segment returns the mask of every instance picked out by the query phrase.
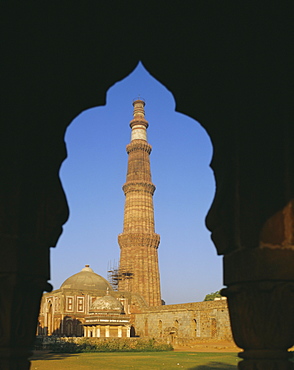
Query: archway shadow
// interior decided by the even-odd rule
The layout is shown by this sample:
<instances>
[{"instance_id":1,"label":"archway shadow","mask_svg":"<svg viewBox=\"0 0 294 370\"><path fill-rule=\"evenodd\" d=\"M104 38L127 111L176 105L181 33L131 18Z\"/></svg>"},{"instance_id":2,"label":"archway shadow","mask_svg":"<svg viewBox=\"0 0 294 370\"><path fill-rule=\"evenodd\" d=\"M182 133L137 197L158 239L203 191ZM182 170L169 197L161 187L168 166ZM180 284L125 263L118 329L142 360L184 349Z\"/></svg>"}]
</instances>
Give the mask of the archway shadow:
<instances>
[{"instance_id":1,"label":"archway shadow","mask_svg":"<svg viewBox=\"0 0 294 370\"><path fill-rule=\"evenodd\" d=\"M34 351L33 355L28 359L31 361L31 362L39 360L45 361L56 360L62 360L65 358L77 356L80 354L76 353L54 353L50 351Z\"/></svg>"},{"instance_id":2,"label":"archway shadow","mask_svg":"<svg viewBox=\"0 0 294 370\"><path fill-rule=\"evenodd\" d=\"M190 368L187 370L235 370L237 369L237 365L225 364L222 362L210 362L210 363L206 365L202 365Z\"/></svg>"}]
</instances>

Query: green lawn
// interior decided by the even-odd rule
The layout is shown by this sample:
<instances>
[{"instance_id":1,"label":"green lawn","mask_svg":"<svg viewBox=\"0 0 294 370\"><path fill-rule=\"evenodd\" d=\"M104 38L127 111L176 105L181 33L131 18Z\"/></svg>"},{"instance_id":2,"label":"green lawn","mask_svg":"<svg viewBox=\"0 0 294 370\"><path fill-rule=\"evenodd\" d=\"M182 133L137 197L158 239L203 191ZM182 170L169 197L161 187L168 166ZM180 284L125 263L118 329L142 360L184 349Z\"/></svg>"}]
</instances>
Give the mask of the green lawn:
<instances>
[{"instance_id":1,"label":"green lawn","mask_svg":"<svg viewBox=\"0 0 294 370\"><path fill-rule=\"evenodd\" d=\"M88 370L98 369L109 370L131 369L138 370L176 369L203 370L236 370L239 359L235 353L217 353L183 352L157 352L123 353L85 353L71 354L49 353L37 353L31 359L31 370L77 370L75 369Z\"/></svg>"}]
</instances>

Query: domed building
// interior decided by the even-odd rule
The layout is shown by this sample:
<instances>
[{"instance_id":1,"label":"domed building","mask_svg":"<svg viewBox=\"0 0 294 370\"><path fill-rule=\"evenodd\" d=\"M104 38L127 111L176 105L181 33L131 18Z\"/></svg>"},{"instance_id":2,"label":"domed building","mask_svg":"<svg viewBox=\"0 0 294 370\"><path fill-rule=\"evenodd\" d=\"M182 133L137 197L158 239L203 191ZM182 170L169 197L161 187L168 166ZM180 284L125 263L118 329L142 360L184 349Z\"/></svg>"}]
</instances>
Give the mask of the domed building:
<instances>
[{"instance_id":1,"label":"domed building","mask_svg":"<svg viewBox=\"0 0 294 370\"><path fill-rule=\"evenodd\" d=\"M91 313L92 312L102 313L110 313L110 311L113 315L124 314L124 308L122 304L115 298L109 295L109 291L107 289L107 293L105 297L99 298L95 300L90 308Z\"/></svg>"},{"instance_id":2,"label":"domed building","mask_svg":"<svg viewBox=\"0 0 294 370\"><path fill-rule=\"evenodd\" d=\"M130 317L125 314L124 307L120 301L114 297L109 294L109 290L107 290L107 293L104 297L98 298L94 301L90 307L90 315L85 318L84 327L84 335L87 337L130 337Z\"/></svg>"},{"instance_id":3,"label":"domed building","mask_svg":"<svg viewBox=\"0 0 294 370\"><path fill-rule=\"evenodd\" d=\"M105 291L108 289L112 289L108 281L101 276L95 273L89 266L90 265L86 265L80 272L73 275L64 281L60 288L64 290L67 289L90 290L98 290Z\"/></svg>"},{"instance_id":4,"label":"domed building","mask_svg":"<svg viewBox=\"0 0 294 370\"><path fill-rule=\"evenodd\" d=\"M73 275L64 281L60 288L49 293L44 294L41 302L38 331L38 335L80 336L84 336L84 331L85 317L97 316L105 322L105 316L117 322L111 321L111 326L124 326L129 324L129 317L124 321L117 321L119 316L127 317L128 309L127 299L123 297L117 299L110 294L115 294L109 282L101 276L97 274L87 264L80 272ZM115 333L117 334L113 336L125 336L129 329L124 329L108 330L103 324L104 330L100 330L101 336L111 336ZM89 330L89 336L97 336L98 330L93 335L93 331ZM117 323L121 325L113 325Z\"/></svg>"}]
</instances>

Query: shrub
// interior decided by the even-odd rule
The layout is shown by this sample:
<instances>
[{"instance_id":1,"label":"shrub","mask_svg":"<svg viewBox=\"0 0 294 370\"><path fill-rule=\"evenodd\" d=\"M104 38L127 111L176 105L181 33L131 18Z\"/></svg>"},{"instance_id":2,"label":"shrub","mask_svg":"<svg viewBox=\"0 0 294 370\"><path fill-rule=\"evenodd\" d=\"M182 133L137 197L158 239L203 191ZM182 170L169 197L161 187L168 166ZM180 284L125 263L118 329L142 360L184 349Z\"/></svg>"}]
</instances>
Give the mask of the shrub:
<instances>
[{"instance_id":1,"label":"shrub","mask_svg":"<svg viewBox=\"0 0 294 370\"><path fill-rule=\"evenodd\" d=\"M57 338L51 337L49 341L46 341L46 348L53 352L64 353L93 352L137 352L170 351L174 349L171 345L152 339L130 338ZM40 339L34 349L40 349L40 341Z\"/></svg>"},{"instance_id":2,"label":"shrub","mask_svg":"<svg viewBox=\"0 0 294 370\"><path fill-rule=\"evenodd\" d=\"M55 340L50 342L47 348L53 352L64 353L77 353L82 352L82 349L80 345L73 339L72 338L64 340L61 338L55 338Z\"/></svg>"}]
</instances>

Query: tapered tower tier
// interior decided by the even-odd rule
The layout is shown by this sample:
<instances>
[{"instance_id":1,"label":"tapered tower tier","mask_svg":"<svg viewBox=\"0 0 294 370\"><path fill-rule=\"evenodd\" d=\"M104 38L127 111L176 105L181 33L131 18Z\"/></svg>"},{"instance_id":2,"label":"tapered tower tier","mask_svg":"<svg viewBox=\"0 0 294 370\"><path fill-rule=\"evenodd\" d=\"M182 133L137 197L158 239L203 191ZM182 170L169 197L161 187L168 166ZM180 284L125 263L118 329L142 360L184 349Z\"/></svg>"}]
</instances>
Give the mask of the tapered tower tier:
<instances>
[{"instance_id":1,"label":"tapered tower tier","mask_svg":"<svg viewBox=\"0 0 294 370\"><path fill-rule=\"evenodd\" d=\"M161 237L155 233L154 217L153 196L155 187L151 180L150 160L149 157L152 148L147 141L147 133L148 123L145 119L145 101L138 99L133 102L134 110L133 115L134 117L130 124L132 131L130 144L127 145L128 161L128 167L126 183L122 186L126 197L125 201L124 222L123 233L118 236L118 241L121 249L119 271L119 280L118 287L120 291L128 291L141 294L150 306L156 306L161 305L160 282L157 251Z\"/></svg>"}]
</instances>

